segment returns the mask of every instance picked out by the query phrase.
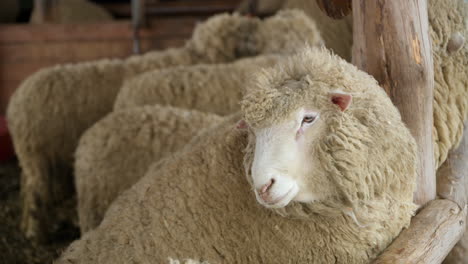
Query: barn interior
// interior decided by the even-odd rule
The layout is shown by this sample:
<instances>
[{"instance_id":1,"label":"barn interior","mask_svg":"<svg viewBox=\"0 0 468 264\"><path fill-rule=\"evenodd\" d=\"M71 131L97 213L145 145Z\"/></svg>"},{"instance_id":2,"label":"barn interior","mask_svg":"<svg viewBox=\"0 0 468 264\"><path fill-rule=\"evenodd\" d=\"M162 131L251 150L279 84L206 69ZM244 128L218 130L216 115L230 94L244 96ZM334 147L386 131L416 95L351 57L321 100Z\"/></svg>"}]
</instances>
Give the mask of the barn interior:
<instances>
[{"instance_id":1,"label":"barn interior","mask_svg":"<svg viewBox=\"0 0 468 264\"><path fill-rule=\"evenodd\" d=\"M58 195L47 210L38 213L27 211L26 199L37 206L45 201L32 191L34 187L26 187L25 169L27 162L22 160L18 146L23 143L15 142L11 123L14 118L11 101L21 86L30 85L32 78L41 71L107 60L125 64L129 58L141 58L149 53L187 47L197 27L216 16L227 13L264 21L277 15L281 10L293 8L301 10L316 23L322 39L319 44L376 78L397 107L419 146L418 185L413 198L419 209L411 224L373 263L438 263L457 264L468 263L468 235L463 236L466 226L468 179L468 133L463 128L468 109L465 105L468 95L468 78L466 74L459 80L450 82L450 67L457 68L457 73L468 70L468 48L466 42L468 31L468 2L464 0L447 0L454 6L463 6L464 19L449 15L448 21L457 25L445 39L431 40L441 30L431 35L430 24L434 16L428 8L435 0L411 0L406 10L396 7L407 0L383 0L380 6L367 3L363 0L1 0L0 5L0 263L53 263L81 233L78 217L76 192L73 179L75 150L62 161L67 164L45 169L52 175L68 175L68 183L47 183L52 197L57 187L66 195ZM443 99L464 106L450 108L456 128L439 125L433 118L433 100L440 79L462 91L457 94L457 99ZM204 58L186 65L205 64L227 65L262 53L247 55L238 50L235 58L211 60ZM444 64L440 74L432 65L444 60L444 56L462 57ZM101 111L92 123L105 117L113 108L113 100L107 109ZM55 109L50 107L40 115L56 115ZM403 56L403 50L416 53L415 58ZM159 70L176 69L176 62ZM434 126L450 134L449 140L440 132ZM395 20L393 14L401 14L401 23ZM26 106L35 99L31 98L22 102ZM81 131L72 139L77 142L81 135ZM127 85L122 76L121 86ZM45 126L43 135L49 134ZM68 124L73 124L74 120L67 120ZM56 138L57 142L68 140ZM417 60L416 65L408 60ZM379 46L378 41L387 42ZM405 37L397 38L398 33Z\"/></svg>"}]
</instances>

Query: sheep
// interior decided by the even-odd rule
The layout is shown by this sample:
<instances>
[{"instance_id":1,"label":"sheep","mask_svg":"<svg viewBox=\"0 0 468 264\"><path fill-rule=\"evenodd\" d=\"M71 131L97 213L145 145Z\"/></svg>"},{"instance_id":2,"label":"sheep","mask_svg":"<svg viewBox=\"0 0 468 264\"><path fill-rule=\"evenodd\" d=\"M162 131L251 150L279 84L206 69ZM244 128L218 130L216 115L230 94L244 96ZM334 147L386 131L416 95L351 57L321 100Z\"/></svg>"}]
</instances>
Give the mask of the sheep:
<instances>
[{"instance_id":1,"label":"sheep","mask_svg":"<svg viewBox=\"0 0 468 264\"><path fill-rule=\"evenodd\" d=\"M45 5L51 5L52 7L47 17L42 17L40 6L41 5L40 1L35 0L36 4L31 16L30 21L31 24L50 23L58 23L62 24L71 23L93 23L110 21L113 19L111 14L106 10L98 5L86 0L63 0L59 1L55 0L45 0Z\"/></svg>"},{"instance_id":2,"label":"sheep","mask_svg":"<svg viewBox=\"0 0 468 264\"><path fill-rule=\"evenodd\" d=\"M240 114L227 117L215 127L201 133L176 154L153 164L142 179L116 199L107 212L101 224L70 245L56 263L166 263L171 260L191 258L195 261L213 263L367 263L377 256L409 223L416 206L412 202L416 176L416 144L391 101L372 77L324 49L308 49L274 67L257 73L242 102L243 117L248 126L247 130L234 129ZM292 182L295 189L285 195L278 191L282 182ZM261 172L276 176L277 181L265 187ZM296 162L290 162L283 150L297 158ZM280 135L274 142L270 140L271 135ZM273 169L281 169L281 178L277 173ZM266 140L269 149L262 149ZM309 118L313 110L315 121ZM290 144L297 146L291 150Z\"/></svg>"},{"instance_id":3,"label":"sheep","mask_svg":"<svg viewBox=\"0 0 468 264\"><path fill-rule=\"evenodd\" d=\"M218 120L211 115L203 121L192 118L188 119L182 118L181 122L189 122L193 125L181 126L179 122L174 123L168 122L159 123L151 122L147 123L141 118L153 115L152 120L165 121L167 110L163 110L159 105L167 105L203 111L220 115L227 115L238 110L238 100L241 96L241 89L251 73L255 69L272 65L283 57L278 55L269 55L243 59L230 64L196 65L153 71L142 74L126 82L121 89L115 103L114 112L92 126L81 138L76 151L74 168L75 186L77 193L79 226L82 233L86 232L99 224L107 208L118 194L132 185L141 177L152 162L168 151L176 149L171 142L182 144L188 141L203 126ZM164 144L140 144L141 136L135 136L136 131L145 131L150 124L156 132L162 125L163 131L172 131L164 134L155 133L148 140L160 140L164 142L169 138L169 147ZM125 158L128 152L139 157L137 161ZM149 112L139 106L152 105L159 104ZM114 140L115 136L127 140ZM125 123L125 129L119 129ZM171 114L178 117L180 114ZM134 154L141 151L145 153ZM110 139L113 143L109 144Z\"/></svg>"},{"instance_id":4,"label":"sheep","mask_svg":"<svg viewBox=\"0 0 468 264\"><path fill-rule=\"evenodd\" d=\"M242 95L242 88L252 72L259 68L272 65L281 59L282 55L267 55L250 58L242 59L235 62L226 64L215 64L209 65L203 64L192 66L185 66L167 69L168 70L157 70L148 72L131 79L124 84L118 94L114 106L114 110L116 110L138 106L158 104L197 110L213 113L220 115L229 115L239 110L238 103Z\"/></svg>"},{"instance_id":5,"label":"sheep","mask_svg":"<svg viewBox=\"0 0 468 264\"><path fill-rule=\"evenodd\" d=\"M73 192L72 178L69 172L78 140L82 133L95 122L111 111L116 95L124 81L136 75L147 71L179 65L189 65L200 63L230 62L238 58L253 56L258 54L285 53L293 51L297 45L306 42L315 43L321 40L313 22L299 11L285 11L263 21L253 18L224 14L215 16L196 28L191 39L181 48L175 48L160 52L151 52L142 56L134 56L124 60L103 60L72 65L62 65L41 70L25 80L14 94L7 109L7 116L15 147L22 169L22 183L21 188L23 209L21 226L27 236L41 241L53 227L55 220L53 208L57 206Z\"/></svg>"},{"instance_id":6,"label":"sheep","mask_svg":"<svg viewBox=\"0 0 468 264\"><path fill-rule=\"evenodd\" d=\"M197 111L158 105L150 106L145 106L116 110L98 122L85 132L81 138L76 152L75 177L78 205L79 224L82 234L95 227L99 224L107 208L118 195L142 177L153 161L159 160L180 149L194 137L200 131L222 121L221 116Z\"/></svg>"}]
</instances>

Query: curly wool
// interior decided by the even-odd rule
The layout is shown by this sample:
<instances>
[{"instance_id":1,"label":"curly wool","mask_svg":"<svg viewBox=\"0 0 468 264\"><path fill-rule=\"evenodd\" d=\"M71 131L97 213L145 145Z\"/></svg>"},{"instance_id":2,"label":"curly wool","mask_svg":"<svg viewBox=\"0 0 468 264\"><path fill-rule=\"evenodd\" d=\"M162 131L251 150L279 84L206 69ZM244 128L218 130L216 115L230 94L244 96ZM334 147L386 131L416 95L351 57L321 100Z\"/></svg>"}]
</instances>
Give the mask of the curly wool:
<instances>
[{"instance_id":1,"label":"curly wool","mask_svg":"<svg viewBox=\"0 0 468 264\"><path fill-rule=\"evenodd\" d=\"M170 152L174 152L186 143L204 127L219 122L220 118L213 114L202 114L194 111L197 110L224 115L237 111L241 97L242 89L252 73L259 68L272 65L284 57L277 55L267 55L243 59L230 64L196 65L153 71L140 75L126 82L116 99L114 112L95 124L83 135L77 148L74 170L77 193L79 224L82 233L97 227L111 202L124 190L128 188L141 178L151 163L160 159ZM192 109L193 111L161 107L161 104Z\"/></svg>"},{"instance_id":2,"label":"curly wool","mask_svg":"<svg viewBox=\"0 0 468 264\"><path fill-rule=\"evenodd\" d=\"M306 49L305 51L288 59L279 67L275 67L259 73L253 86L249 88L242 102L242 109L246 122L252 127L261 128L270 126L284 119L300 106L322 107L321 118L327 122L330 129L320 148L314 151L324 165L323 171L333 171L334 180L342 193L336 200L330 199L325 203L315 204L297 204L280 213L288 215L304 216L304 212L331 211L340 205L356 209L363 200L372 201L388 194L388 201L396 200L407 204L406 208L410 213L413 208L412 195L415 187L416 163L415 143L405 126L401 124L401 117L387 96L374 79L354 66L322 50L314 49ZM339 90L353 95L353 105L345 112L336 111L336 106L329 103L328 93ZM254 137L252 134L245 160L248 176L253 154ZM399 153L406 148L406 158ZM365 168L360 166L354 167L358 164L367 164ZM365 213L361 218L369 218ZM379 181L378 185L372 184Z\"/></svg>"},{"instance_id":3,"label":"curly wool","mask_svg":"<svg viewBox=\"0 0 468 264\"><path fill-rule=\"evenodd\" d=\"M105 117L86 131L80 140L75 156L76 160L74 168L78 207L79 223L82 234L98 226L111 202L121 193L140 179L152 163L172 154L183 147L198 133L221 121L221 117L213 114L204 113L193 110L186 110L170 107L164 107L159 105L138 107L115 111Z\"/></svg>"},{"instance_id":4,"label":"curly wool","mask_svg":"<svg viewBox=\"0 0 468 264\"><path fill-rule=\"evenodd\" d=\"M238 111L239 107L239 102L242 96L242 91L246 81L256 69L271 66L280 60L283 56L277 55L265 55L251 58L241 59L235 62L227 64L214 64L210 65L204 64L152 71L142 74L126 82L123 86L118 95L114 105L114 110L138 106L159 104L196 110L225 115Z\"/></svg>"},{"instance_id":5,"label":"curly wool","mask_svg":"<svg viewBox=\"0 0 468 264\"><path fill-rule=\"evenodd\" d=\"M428 10L432 43L434 66L435 81L434 98L434 124L433 137L435 142L434 147L437 168L447 159L448 152L458 146L463 134L463 126L468 114L468 80L467 76L468 70L468 2L461 0L444 1L430 0ZM465 40L465 44L457 50L450 50L450 42L458 35L462 36Z\"/></svg>"}]
</instances>

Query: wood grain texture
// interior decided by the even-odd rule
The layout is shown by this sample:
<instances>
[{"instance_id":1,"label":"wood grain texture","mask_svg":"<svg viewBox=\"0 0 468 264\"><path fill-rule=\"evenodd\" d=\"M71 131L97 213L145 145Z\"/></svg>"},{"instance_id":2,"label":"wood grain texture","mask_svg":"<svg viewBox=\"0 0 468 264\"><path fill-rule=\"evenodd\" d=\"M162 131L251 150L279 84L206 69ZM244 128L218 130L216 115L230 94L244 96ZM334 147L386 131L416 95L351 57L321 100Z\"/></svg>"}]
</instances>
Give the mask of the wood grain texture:
<instances>
[{"instance_id":1,"label":"wood grain texture","mask_svg":"<svg viewBox=\"0 0 468 264\"><path fill-rule=\"evenodd\" d=\"M334 19L340 19L345 17L352 12L352 0L316 0L317 3L320 9L326 14L330 17Z\"/></svg>"},{"instance_id":2,"label":"wood grain texture","mask_svg":"<svg viewBox=\"0 0 468 264\"><path fill-rule=\"evenodd\" d=\"M420 165L415 196L415 203L422 205L436 197L436 186L432 135L433 119L433 97L434 75L427 14L427 5L425 0L377 0L373 1L359 0L353 0L353 63L361 69L374 76L380 84L390 96L392 100L401 112L402 118L409 128L416 140L419 148L420 158L419 156Z\"/></svg>"},{"instance_id":3,"label":"wood grain texture","mask_svg":"<svg viewBox=\"0 0 468 264\"><path fill-rule=\"evenodd\" d=\"M461 142L457 149L450 151L448 158L445 162L439 169L437 175L437 193L439 197L451 200L457 203L460 207L464 207L467 202L468 172L468 126L465 124L464 134Z\"/></svg>"},{"instance_id":4,"label":"wood grain texture","mask_svg":"<svg viewBox=\"0 0 468 264\"><path fill-rule=\"evenodd\" d=\"M108 58L124 58L132 55L132 27L129 21L92 24L68 24L60 25L56 24L38 25L0 25L0 114L5 113L8 101L11 95L22 81L28 76L42 68L65 63L73 63ZM189 16L181 18L172 17L168 18L153 18L148 21L149 26L144 28L140 29L141 47L143 52L174 47L182 46L190 36L196 23L204 18L197 16Z\"/></svg>"},{"instance_id":5,"label":"wood grain texture","mask_svg":"<svg viewBox=\"0 0 468 264\"><path fill-rule=\"evenodd\" d=\"M466 205L462 210L455 202L448 200L433 200L426 205L412 220L410 227L402 231L399 236L373 263L378 264L437 264L441 263L463 234L466 225L465 220L466 220L467 210Z\"/></svg>"}]
</instances>

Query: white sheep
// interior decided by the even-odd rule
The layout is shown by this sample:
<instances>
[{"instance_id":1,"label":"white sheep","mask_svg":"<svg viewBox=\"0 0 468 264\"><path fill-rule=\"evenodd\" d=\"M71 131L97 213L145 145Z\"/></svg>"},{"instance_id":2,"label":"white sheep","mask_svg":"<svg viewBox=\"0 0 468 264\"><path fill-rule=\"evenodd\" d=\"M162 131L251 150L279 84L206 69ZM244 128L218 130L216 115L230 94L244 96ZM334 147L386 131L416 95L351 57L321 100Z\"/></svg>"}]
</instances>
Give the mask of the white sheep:
<instances>
[{"instance_id":1,"label":"white sheep","mask_svg":"<svg viewBox=\"0 0 468 264\"><path fill-rule=\"evenodd\" d=\"M78 206L79 223L82 234L94 228L101 222L108 207L117 196L141 178L152 163L174 153L185 146L199 131L221 122L222 118L218 115L201 112L194 110L186 110L169 106L153 105L117 110L108 115L86 131L80 140L76 153L75 171L75 178Z\"/></svg>"},{"instance_id":2,"label":"white sheep","mask_svg":"<svg viewBox=\"0 0 468 264\"><path fill-rule=\"evenodd\" d=\"M124 84L119 92L114 105L114 110L118 110L138 106L160 104L213 113L221 115L227 115L239 110L239 101L242 96L242 91L246 81L252 73L260 68L271 66L280 60L283 56L279 55L265 55L255 57L240 59L232 63L222 64L202 64L191 66L185 66L147 72L129 80Z\"/></svg>"},{"instance_id":3,"label":"white sheep","mask_svg":"<svg viewBox=\"0 0 468 264\"><path fill-rule=\"evenodd\" d=\"M374 79L341 59L323 50L305 50L278 66L258 73L242 102L243 114L251 132L247 133L234 128L239 115L228 117L217 126L196 137L176 155L164 159L154 164L143 178L114 201L99 227L87 233L66 250L56 263L166 263L171 259L190 259L212 263L367 263L377 256L409 223L415 208L412 199L416 176L416 144L402 121L398 111ZM247 168L248 178L244 176L243 164Z\"/></svg>"}]
</instances>

